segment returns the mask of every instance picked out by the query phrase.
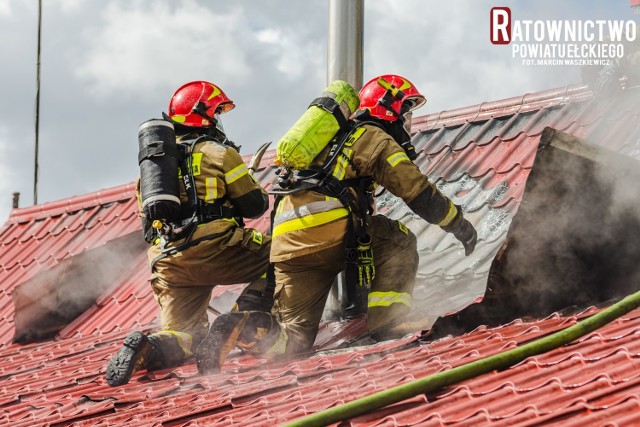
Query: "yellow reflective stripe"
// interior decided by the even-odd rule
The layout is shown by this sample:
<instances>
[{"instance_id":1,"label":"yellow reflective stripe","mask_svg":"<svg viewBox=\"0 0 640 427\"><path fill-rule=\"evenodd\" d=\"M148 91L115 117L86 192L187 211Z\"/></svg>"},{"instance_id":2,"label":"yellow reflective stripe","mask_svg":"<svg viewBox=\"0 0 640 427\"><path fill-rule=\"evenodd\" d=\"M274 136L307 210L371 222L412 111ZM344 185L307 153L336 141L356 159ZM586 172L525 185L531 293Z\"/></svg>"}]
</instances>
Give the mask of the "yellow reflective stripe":
<instances>
[{"instance_id":1,"label":"yellow reflective stripe","mask_svg":"<svg viewBox=\"0 0 640 427\"><path fill-rule=\"evenodd\" d=\"M276 341L264 354L267 357L271 356L282 355L285 353L288 340L288 336L284 328L280 328L280 333Z\"/></svg>"},{"instance_id":2,"label":"yellow reflective stripe","mask_svg":"<svg viewBox=\"0 0 640 427\"><path fill-rule=\"evenodd\" d=\"M328 200L324 201L319 201L311 202L288 211L284 212L280 212L275 215L273 223L276 226L285 222L299 218L322 212L327 212L333 210L338 209L343 207L342 203L337 200Z\"/></svg>"},{"instance_id":3,"label":"yellow reflective stripe","mask_svg":"<svg viewBox=\"0 0 640 427\"><path fill-rule=\"evenodd\" d=\"M447 214L443 220L438 223L439 226L445 226L449 225L454 218L455 218L458 213L458 212L457 208L453 202L449 200L449 209Z\"/></svg>"},{"instance_id":4,"label":"yellow reflective stripe","mask_svg":"<svg viewBox=\"0 0 640 427\"><path fill-rule=\"evenodd\" d=\"M228 185L234 182L243 176L248 174L248 169L246 165L245 164L241 164L225 174L225 181Z\"/></svg>"},{"instance_id":5,"label":"yellow reflective stripe","mask_svg":"<svg viewBox=\"0 0 640 427\"><path fill-rule=\"evenodd\" d=\"M192 176L196 176L200 175L201 171L201 166L203 154L204 153L198 152L194 153L192 153L192 158L191 162L192 170Z\"/></svg>"},{"instance_id":6,"label":"yellow reflective stripe","mask_svg":"<svg viewBox=\"0 0 640 427\"><path fill-rule=\"evenodd\" d=\"M412 298L411 294L404 292L393 292L370 292L368 296L368 307L386 307L396 303L400 303L410 307L412 306Z\"/></svg>"},{"instance_id":7,"label":"yellow reflective stripe","mask_svg":"<svg viewBox=\"0 0 640 427\"><path fill-rule=\"evenodd\" d=\"M393 85L382 77L379 77L377 81L378 84L384 88L391 91L391 94L395 97L399 91L405 90L411 87L412 87L410 83L403 79L399 79L403 82L400 88L398 88Z\"/></svg>"},{"instance_id":8,"label":"yellow reflective stripe","mask_svg":"<svg viewBox=\"0 0 640 427\"><path fill-rule=\"evenodd\" d=\"M394 167L399 163L403 161L411 161L408 157L405 152L399 152L391 155L386 159L389 164L393 167Z\"/></svg>"},{"instance_id":9,"label":"yellow reflective stripe","mask_svg":"<svg viewBox=\"0 0 640 427\"><path fill-rule=\"evenodd\" d=\"M288 197L289 196L284 196L280 201L277 207L276 208L276 215L282 213L282 212L284 209L284 202Z\"/></svg>"},{"instance_id":10,"label":"yellow reflective stripe","mask_svg":"<svg viewBox=\"0 0 640 427\"><path fill-rule=\"evenodd\" d=\"M353 155L353 150L345 148L341 154L338 158L334 169L333 176L341 180L345 177L346 173L346 169L349 164L349 161Z\"/></svg>"},{"instance_id":11,"label":"yellow reflective stripe","mask_svg":"<svg viewBox=\"0 0 640 427\"><path fill-rule=\"evenodd\" d=\"M205 202L211 202L218 198L218 192L217 177L208 177L205 181L205 186L206 190L205 197Z\"/></svg>"},{"instance_id":12,"label":"yellow reflective stripe","mask_svg":"<svg viewBox=\"0 0 640 427\"><path fill-rule=\"evenodd\" d=\"M252 230L252 241L257 244L261 246L263 241L263 237L262 233L257 230L253 229Z\"/></svg>"},{"instance_id":13,"label":"yellow reflective stripe","mask_svg":"<svg viewBox=\"0 0 640 427\"><path fill-rule=\"evenodd\" d=\"M209 100L210 100L217 96L221 94L221 90L216 86L212 84L209 85L212 87L212 91L211 95L206 99Z\"/></svg>"},{"instance_id":14,"label":"yellow reflective stripe","mask_svg":"<svg viewBox=\"0 0 640 427\"><path fill-rule=\"evenodd\" d=\"M275 237L290 232L322 225L348 216L350 211L345 208L339 208L323 212L315 213L283 222L275 226L273 230L272 237Z\"/></svg>"},{"instance_id":15,"label":"yellow reflective stripe","mask_svg":"<svg viewBox=\"0 0 640 427\"><path fill-rule=\"evenodd\" d=\"M397 221L400 231L407 235L409 234L409 230L408 229L402 222L398 221Z\"/></svg>"},{"instance_id":16,"label":"yellow reflective stripe","mask_svg":"<svg viewBox=\"0 0 640 427\"><path fill-rule=\"evenodd\" d=\"M355 130L349 137L345 142L344 145L347 147L352 146L363 134L366 130L364 127L360 127Z\"/></svg>"}]
</instances>

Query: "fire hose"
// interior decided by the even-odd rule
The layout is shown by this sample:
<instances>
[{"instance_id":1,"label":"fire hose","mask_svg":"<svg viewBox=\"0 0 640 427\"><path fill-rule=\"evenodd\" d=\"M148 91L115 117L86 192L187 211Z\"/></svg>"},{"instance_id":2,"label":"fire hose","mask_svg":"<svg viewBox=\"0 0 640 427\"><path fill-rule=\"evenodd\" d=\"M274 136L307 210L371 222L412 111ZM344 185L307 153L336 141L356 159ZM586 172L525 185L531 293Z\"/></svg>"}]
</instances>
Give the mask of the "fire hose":
<instances>
[{"instance_id":1,"label":"fire hose","mask_svg":"<svg viewBox=\"0 0 640 427\"><path fill-rule=\"evenodd\" d=\"M379 392L297 419L283 425L283 427L302 427L323 426L356 417L421 394L433 392L447 386L496 370L508 368L532 356L544 353L560 347L598 329L640 306L640 291L626 297L605 309L579 322L560 331L510 350L459 366L446 371L437 373Z\"/></svg>"}]
</instances>

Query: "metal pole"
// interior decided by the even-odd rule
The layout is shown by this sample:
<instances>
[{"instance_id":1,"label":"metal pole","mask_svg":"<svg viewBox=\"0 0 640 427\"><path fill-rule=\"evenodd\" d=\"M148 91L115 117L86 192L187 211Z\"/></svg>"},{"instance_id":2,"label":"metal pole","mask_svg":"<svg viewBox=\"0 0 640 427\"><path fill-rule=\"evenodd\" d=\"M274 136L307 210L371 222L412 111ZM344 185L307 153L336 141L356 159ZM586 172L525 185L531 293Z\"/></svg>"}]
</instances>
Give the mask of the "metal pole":
<instances>
[{"instance_id":1,"label":"metal pole","mask_svg":"<svg viewBox=\"0 0 640 427\"><path fill-rule=\"evenodd\" d=\"M38 159L39 145L39 121L40 99L40 76L41 54L41 37L42 15L42 0L38 0L38 13L37 58L36 94L35 128L35 148L34 171L33 205L37 205L37 199L38 173L39 167Z\"/></svg>"},{"instance_id":2,"label":"metal pole","mask_svg":"<svg viewBox=\"0 0 640 427\"><path fill-rule=\"evenodd\" d=\"M364 0L329 0L328 65L328 72L327 76L328 82L338 79L346 81L359 91L362 86L363 59Z\"/></svg>"},{"instance_id":3,"label":"metal pole","mask_svg":"<svg viewBox=\"0 0 640 427\"><path fill-rule=\"evenodd\" d=\"M362 88L363 80L363 39L364 17L364 0L329 0L329 16L327 57L328 61L327 70L327 84L336 79L346 81L358 91ZM344 317L347 306L347 294L344 273L341 273L336 279L333 286L326 304L323 319L334 320Z\"/></svg>"}]
</instances>

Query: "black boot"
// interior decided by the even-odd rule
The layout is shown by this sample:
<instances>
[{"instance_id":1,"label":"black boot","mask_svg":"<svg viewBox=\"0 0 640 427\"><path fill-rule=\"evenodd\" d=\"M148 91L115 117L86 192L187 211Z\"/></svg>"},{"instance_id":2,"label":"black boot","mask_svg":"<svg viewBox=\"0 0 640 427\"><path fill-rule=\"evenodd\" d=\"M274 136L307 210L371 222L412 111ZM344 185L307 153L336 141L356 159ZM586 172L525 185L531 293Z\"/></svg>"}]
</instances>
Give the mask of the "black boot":
<instances>
[{"instance_id":1,"label":"black boot","mask_svg":"<svg viewBox=\"0 0 640 427\"><path fill-rule=\"evenodd\" d=\"M218 373L228 354L237 346L245 350L250 349L263 339L274 326L273 317L268 313L256 311L243 311L221 314L212 324L208 334L200 344L196 352L196 360L198 371L202 374Z\"/></svg>"},{"instance_id":2,"label":"black boot","mask_svg":"<svg viewBox=\"0 0 640 427\"><path fill-rule=\"evenodd\" d=\"M111 357L106 369L106 380L109 385L113 387L119 386L128 383L134 373L141 369L159 369L161 366L162 354L159 348L152 338L150 338L141 332L136 331L129 334L125 339L123 345L120 350Z\"/></svg>"},{"instance_id":3,"label":"black boot","mask_svg":"<svg viewBox=\"0 0 640 427\"><path fill-rule=\"evenodd\" d=\"M232 310L233 311L260 311L269 313L273 306L273 294L265 294L257 290L250 290L239 296L236 301Z\"/></svg>"}]
</instances>

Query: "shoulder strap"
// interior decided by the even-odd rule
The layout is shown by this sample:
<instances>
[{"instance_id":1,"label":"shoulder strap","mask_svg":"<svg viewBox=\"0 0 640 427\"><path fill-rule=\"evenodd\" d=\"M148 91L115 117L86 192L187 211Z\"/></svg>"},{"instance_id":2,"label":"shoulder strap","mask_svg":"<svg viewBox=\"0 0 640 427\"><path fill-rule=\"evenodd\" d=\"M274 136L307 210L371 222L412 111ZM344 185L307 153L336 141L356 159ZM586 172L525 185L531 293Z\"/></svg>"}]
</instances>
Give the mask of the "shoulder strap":
<instances>
[{"instance_id":1,"label":"shoulder strap","mask_svg":"<svg viewBox=\"0 0 640 427\"><path fill-rule=\"evenodd\" d=\"M179 160L182 160L182 153L177 147L178 144L173 143L168 143L161 140L156 143L147 145L140 150L138 154L138 161L139 165L143 160L158 155L165 155L173 157Z\"/></svg>"},{"instance_id":2,"label":"shoulder strap","mask_svg":"<svg viewBox=\"0 0 640 427\"><path fill-rule=\"evenodd\" d=\"M183 150L182 162L181 162L180 166L182 173L182 178L189 202L189 208L195 211L198 205L197 198L197 190L195 184L195 180L193 176L192 165L191 161L193 154L193 150L196 143L203 141L208 138L202 136L195 139L182 141L178 144L179 149Z\"/></svg>"},{"instance_id":3,"label":"shoulder strap","mask_svg":"<svg viewBox=\"0 0 640 427\"><path fill-rule=\"evenodd\" d=\"M357 129L358 125L352 120L348 120L346 124L342 126L334 138L330 142L330 149L327 157L321 169L324 173L329 173L330 167L342 151L346 142L351 134Z\"/></svg>"},{"instance_id":4,"label":"shoulder strap","mask_svg":"<svg viewBox=\"0 0 640 427\"><path fill-rule=\"evenodd\" d=\"M309 106L315 106L319 107L332 114L336 120L340 128L341 129L347 125L348 121L345 117L344 114L340 108L340 104L332 98L327 96L323 96L315 99L311 102Z\"/></svg>"}]
</instances>

